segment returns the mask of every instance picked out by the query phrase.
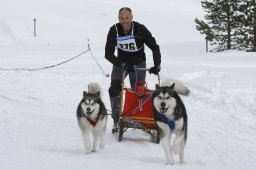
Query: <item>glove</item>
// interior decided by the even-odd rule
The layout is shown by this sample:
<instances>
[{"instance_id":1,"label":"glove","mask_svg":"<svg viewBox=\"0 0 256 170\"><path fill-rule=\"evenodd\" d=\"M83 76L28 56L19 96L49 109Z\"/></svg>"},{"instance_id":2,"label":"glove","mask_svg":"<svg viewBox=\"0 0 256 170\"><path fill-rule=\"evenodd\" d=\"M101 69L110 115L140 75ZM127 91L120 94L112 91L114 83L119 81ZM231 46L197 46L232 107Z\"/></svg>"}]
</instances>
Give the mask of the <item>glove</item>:
<instances>
[{"instance_id":1,"label":"glove","mask_svg":"<svg viewBox=\"0 0 256 170\"><path fill-rule=\"evenodd\" d=\"M160 72L160 66L153 66L155 67L151 67L149 71L150 75L152 73L156 75Z\"/></svg>"},{"instance_id":2,"label":"glove","mask_svg":"<svg viewBox=\"0 0 256 170\"><path fill-rule=\"evenodd\" d=\"M122 70L128 72L129 73L130 72L134 72L135 70L134 69L134 65L129 64L125 63L122 63L121 66Z\"/></svg>"}]
</instances>

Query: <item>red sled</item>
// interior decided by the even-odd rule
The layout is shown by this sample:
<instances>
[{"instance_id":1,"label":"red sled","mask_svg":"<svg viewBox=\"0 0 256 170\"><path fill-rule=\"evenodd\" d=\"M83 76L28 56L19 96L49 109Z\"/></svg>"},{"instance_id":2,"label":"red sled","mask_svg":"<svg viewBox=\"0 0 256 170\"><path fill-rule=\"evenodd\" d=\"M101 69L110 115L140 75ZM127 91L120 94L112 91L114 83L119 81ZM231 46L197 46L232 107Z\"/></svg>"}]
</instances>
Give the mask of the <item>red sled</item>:
<instances>
[{"instance_id":1,"label":"red sled","mask_svg":"<svg viewBox=\"0 0 256 170\"><path fill-rule=\"evenodd\" d=\"M127 88L124 87L124 84L125 72L123 77L122 84L122 88L120 109L119 132L119 141L122 141L123 135L127 130L131 128L136 129L140 129L149 134L152 136L152 140L156 143L159 143L160 139L159 136L159 132L156 125L154 118L152 101L153 91L153 90L148 89L148 87L146 81L137 81L136 84L135 89ZM144 68L137 68L137 70L141 71L147 71L150 69ZM160 84L159 74L158 76L158 84Z\"/></svg>"}]
</instances>

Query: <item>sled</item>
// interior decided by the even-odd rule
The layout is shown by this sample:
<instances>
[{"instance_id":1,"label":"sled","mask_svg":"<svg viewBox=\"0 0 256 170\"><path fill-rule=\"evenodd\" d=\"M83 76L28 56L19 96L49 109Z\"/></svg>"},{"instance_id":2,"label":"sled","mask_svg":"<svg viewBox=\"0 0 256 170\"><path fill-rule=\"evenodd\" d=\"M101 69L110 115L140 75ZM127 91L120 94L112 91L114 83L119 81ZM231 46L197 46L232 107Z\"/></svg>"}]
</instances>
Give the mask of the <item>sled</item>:
<instances>
[{"instance_id":1,"label":"sled","mask_svg":"<svg viewBox=\"0 0 256 170\"><path fill-rule=\"evenodd\" d=\"M128 88L124 87L124 83L126 74L124 71L122 81L122 86L120 106L120 115L118 132L119 138L119 142L121 142L124 134L128 129L138 129L142 130L146 133L147 133L152 136L152 141L158 144L160 140L159 135L159 131L156 125L156 123L154 119L153 108L152 102L153 90L148 89L148 87L146 81L136 81L135 89ZM136 68L135 72L140 71L149 71L149 69L147 68ZM158 74L158 85L160 85L160 77Z\"/></svg>"}]
</instances>

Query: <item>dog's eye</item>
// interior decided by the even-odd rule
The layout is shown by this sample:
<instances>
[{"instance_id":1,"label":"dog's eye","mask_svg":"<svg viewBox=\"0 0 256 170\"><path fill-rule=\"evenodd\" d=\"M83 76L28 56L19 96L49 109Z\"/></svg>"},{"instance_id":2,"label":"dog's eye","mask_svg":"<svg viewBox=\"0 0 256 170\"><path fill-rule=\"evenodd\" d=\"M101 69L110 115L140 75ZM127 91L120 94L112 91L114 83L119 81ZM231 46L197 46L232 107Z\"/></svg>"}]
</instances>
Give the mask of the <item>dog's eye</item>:
<instances>
[{"instance_id":1,"label":"dog's eye","mask_svg":"<svg viewBox=\"0 0 256 170\"><path fill-rule=\"evenodd\" d=\"M157 97L161 100L163 98L160 96Z\"/></svg>"},{"instance_id":2,"label":"dog's eye","mask_svg":"<svg viewBox=\"0 0 256 170\"><path fill-rule=\"evenodd\" d=\"M95 103L91 103L92 107Z\"/></svg>"},{"instance_id":3,"label":"dog's eye","mask_svg":"<svg viewBox=\"0 0 256 170\"><path fill-rule=\"evenodd\" d=\"M167 99L168 100L172 97L169 96L165 98Z\"/></svg>"}]
</instances>

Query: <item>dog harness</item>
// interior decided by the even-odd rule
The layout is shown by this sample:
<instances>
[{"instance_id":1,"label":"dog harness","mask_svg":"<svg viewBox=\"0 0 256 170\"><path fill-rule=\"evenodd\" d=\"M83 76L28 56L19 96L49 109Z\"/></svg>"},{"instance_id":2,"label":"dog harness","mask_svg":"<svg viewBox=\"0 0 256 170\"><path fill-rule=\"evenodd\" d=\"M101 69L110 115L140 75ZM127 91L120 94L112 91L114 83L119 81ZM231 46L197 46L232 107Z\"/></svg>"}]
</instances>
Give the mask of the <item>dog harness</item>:
<instances>
[{"instance_id":1,"label":"dog harness","mask_svg":"<svg viewBox=\"0 0 256 170\"><path fill-rule=\"evenodd\" d=\"M131 35L121 36L119 36L117 27L115 24L117 36L117 47L123 51L130 52L136 52L140 50L143 46L139 49L138 49L136 44L135 37L133 34L134 25L132 22L132 30Z\"/></svg>"},{"instance_id":2,"label":"dog harness","mask_svg":"<svg viewBox=\"0 0 256 170\"><path fill-rule=\"evenodd\" d=\"M103 115L105 115L100 113L95 120L93 120L89 118L82 112L82 116L85 117L92 126L95 127L97 123L101 117L101 115L103 119Z\"/></svg>"},{"instance_id":3,"label":"dog harness","mask_svg":"<svg viewBox=\"0 0 256 170\"><path fill-rule=\"evenodd\" d=\"M94 120L89 119L91 118L86 117L86 118L93 127L95 127L100 118L100 116L99 116Z\"/></svg>"},{"instance_id":4,"label":"dog harness","mask_svg":"<svg viewBox=\"0 0 256 170\"><path fill-rule=\"evenodd\" d=\"M174 130L175 126L175 121L173 121L169 119L163 114L157 112L158 116L159 119L160 117L160 120L167 124L171 130Z\"/></svg>"}]
</instances>

